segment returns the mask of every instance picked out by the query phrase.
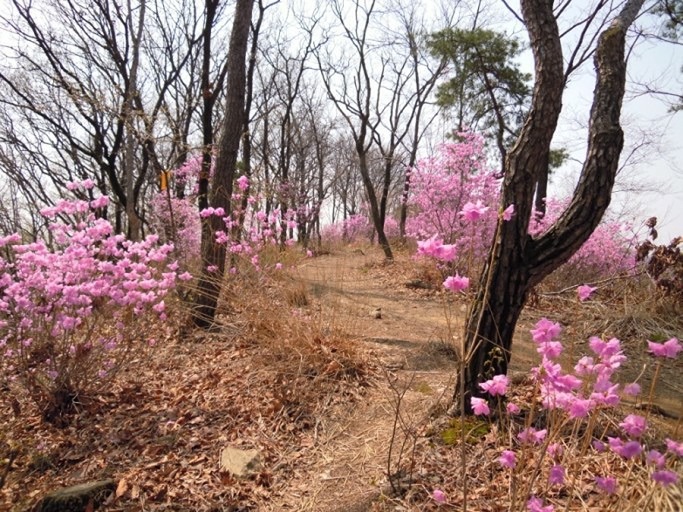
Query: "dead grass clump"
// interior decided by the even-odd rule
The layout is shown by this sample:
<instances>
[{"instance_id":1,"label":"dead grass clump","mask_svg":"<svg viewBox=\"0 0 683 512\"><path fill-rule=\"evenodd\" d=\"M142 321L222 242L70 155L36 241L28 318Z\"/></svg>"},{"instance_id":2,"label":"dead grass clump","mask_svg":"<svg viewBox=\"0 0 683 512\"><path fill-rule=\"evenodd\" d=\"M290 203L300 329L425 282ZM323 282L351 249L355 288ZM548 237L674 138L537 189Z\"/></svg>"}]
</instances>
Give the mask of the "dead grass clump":
<instances>
[{"instance_id":1,"label":"dead grass clump","mask_svg":"<svg viewBox=\"0 0 683 512\"><path fill-rule=\"evenodd\" d=\"M242 286L243 293L237 306L247 324L244 336L247 343L260 346L256 363L265 370L275 375L273 392L282 415L303 428L312 427L324 408L328 407L336 401L358 397L362 388L368 384L371 370L355 340L326 326L319 309L312 306L308 298L308 291L304 283L287 275L278 275L277 279L269 279L263 276L257 286Z\"/></svg>"}]
</instances>

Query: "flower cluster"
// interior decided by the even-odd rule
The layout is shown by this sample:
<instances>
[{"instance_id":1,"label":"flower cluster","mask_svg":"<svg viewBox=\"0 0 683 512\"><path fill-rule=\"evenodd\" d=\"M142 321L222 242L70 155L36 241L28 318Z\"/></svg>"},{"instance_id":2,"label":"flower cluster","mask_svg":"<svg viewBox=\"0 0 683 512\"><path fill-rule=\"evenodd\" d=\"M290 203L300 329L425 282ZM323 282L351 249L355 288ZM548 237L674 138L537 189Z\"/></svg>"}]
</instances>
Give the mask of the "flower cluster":
<instances>
[{"instance_id":1,"label":"flower cluster","mask_svg":"<svg viewBox=\"0 0 683 512\"><path fill-rule=\"evenodd\" d=\"M7 380L23 384L34 398L42 403L52 400L60 392L75 393L94 390L123 364L136 343L147 343L145 326L150 323L149 315L166 318L164 297L176 286L177 264L167 262L173 246L159 244L157 235L152 235L140 242L132 242L115 233L111 224L95 215L97 209L106 205L106 197L90 201L62 201L52 208L45 209L42 214L48 220L52 240L50 244L42 241L22 244L18 235L3 238L0 243L6 257L0 257L0 351L3 355L0 372Z\"/></svg>"},{"instance_id":2,"label":"flower cluster","mask_svg":"<svg viewBox=\"0 0 683 512\"><path fill-rule=\"evenodd\" d=\"M620 402L620 394L638 394L641 387L636 383L627 384L622 390L620 384L614 382L614 375L626 359L618 339L612 338L607 340L597 337L590 337L589 344L592 355L580 357L572 372L565 372L557 361L564 348L558 340L562 329L559 324L542 318L531 331L532 338L541 357L541 363L531 371L540 393L540 402L545 409L557 411L567 421L581 421L599 410L612 408ZM664 486L677 483L679 479L678 473L670 469L678 458L683 457L683 443L670 439L666 439L666 452L647 449L642 439L648 428L647 418L636 414L627 414L619 424L622 436L607 437L606 442L594 438L592 445L596 452L611 452L622 458L641 463L649 467L652 480ZM551 443L549 428L538 429L528 425L516 433L517 449L506 448L499 454L498 461L503 467L513 470L518 467L520 456L524 449L543 446L552 462L547 472L548 485L564 485L566 469L561 463L563 448L559 443ZM660 359L675 358L683 348L678 339L673 338L663 343L648 342L650 354ZM508 379L501 374L479 385L482 392L491 397L500 397L507 393ZM619 486L619 480L610 474L595 477L595 486L604 493L614 494ZM486 398L471 397L471 408L475 415L490 415L491 406ZM526 504L529 511L554 511L553 505L545 505L539 497L531 496ZM511 402L506 405L508 414L518 414L521 408Z\"/></svg>"}]
</instances>

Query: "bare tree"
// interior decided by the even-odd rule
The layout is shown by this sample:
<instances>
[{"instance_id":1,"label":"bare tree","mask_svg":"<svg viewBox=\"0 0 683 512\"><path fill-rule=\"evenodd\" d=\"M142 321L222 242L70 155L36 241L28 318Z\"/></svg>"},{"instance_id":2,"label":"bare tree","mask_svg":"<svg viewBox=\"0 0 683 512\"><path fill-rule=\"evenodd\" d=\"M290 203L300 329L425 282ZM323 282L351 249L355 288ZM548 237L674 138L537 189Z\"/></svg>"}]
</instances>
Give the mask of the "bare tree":
<instances>
[{"instance_id":1,"label":"bare tree","mask_svg":"<svg viewBox=\"0 0 683 512\"><path fill-rule=\"evenodd\" d=\"M244 129L246 74L246 58L254 0L237 0L228 52L226 92L226 103L214 173L212 179L209 202L212 207L221 208L226 212L230 212L234 177L240 143ZM203 328L209 328L213 323L225 269L226 246L216 242L216 233L226 228L220 216L210 216L202 221L202 242L201 246L202 272L198 286L199 292L193 317L196 325Z\"/></svg>"}]
</instances>

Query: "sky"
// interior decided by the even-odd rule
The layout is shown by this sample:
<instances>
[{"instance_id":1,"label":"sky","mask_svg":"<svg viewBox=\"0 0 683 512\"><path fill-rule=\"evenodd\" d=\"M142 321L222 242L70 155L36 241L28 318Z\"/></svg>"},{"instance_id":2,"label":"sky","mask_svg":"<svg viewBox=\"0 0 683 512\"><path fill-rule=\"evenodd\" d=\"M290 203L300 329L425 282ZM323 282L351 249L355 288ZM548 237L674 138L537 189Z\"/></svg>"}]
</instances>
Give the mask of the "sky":
<instances>
[{"instance_id":1,"label":"sky","mask_svg":"<svg viewBox=\"0 0 683 512\"><path fill-rule=\"evenodd\" d=\"M683 95L683 46L640 39L629 54L627 91L624 99L621 122L625 137L625 145L620 161L621 170L617 180L610 210L612 215L633 220L634 227L645 233L642 223L652 215L658 218L659 241L668 243L675 236L683 235L683 112L672 113L664 97L643 93L645 86ZM567 147L570 151L570 159L552 179L549 194L564 196L573 191L585 154L587 132L586 127L595 81L592 63L587 63L578 75L572 77L563 97L563 110L555 138L555 145ZM533 73L533 60L529 51L521 60L524 70ZM522 27L506 20L503 24L521 37L526 37ZM651 27L654 19L643 16L637 25Z\"/></svg>"}]
</instances>

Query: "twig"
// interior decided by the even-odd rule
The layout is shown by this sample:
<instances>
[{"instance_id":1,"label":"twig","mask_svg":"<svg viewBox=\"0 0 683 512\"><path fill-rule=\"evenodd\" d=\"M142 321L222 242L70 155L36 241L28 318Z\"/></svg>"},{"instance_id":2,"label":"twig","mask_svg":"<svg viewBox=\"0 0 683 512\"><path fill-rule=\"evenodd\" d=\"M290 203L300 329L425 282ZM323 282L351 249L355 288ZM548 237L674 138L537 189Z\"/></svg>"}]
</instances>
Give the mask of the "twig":
<instances>
[{"instance_id":1,"label":"twig","mask_svg":"<svg viewBox=\"0 0 683 512\"><path fill-rule=\"evenodd\" d=\"M638 276L646 274L643 270L635 274L631 274L611 276L607 278L592 282L572 285L557 291L544 292L539 294L541 296L553 296L560 295L568 291L574 290L583 284L596 285L603 284L614 281L618 280L627 279L631 279ZM628 270L636 268L635 266Z\"/></svg>"}]
</instances>

